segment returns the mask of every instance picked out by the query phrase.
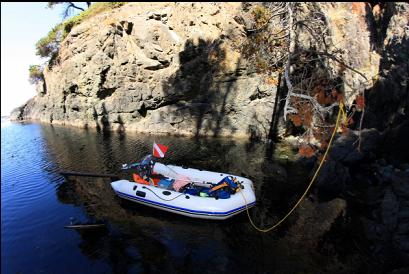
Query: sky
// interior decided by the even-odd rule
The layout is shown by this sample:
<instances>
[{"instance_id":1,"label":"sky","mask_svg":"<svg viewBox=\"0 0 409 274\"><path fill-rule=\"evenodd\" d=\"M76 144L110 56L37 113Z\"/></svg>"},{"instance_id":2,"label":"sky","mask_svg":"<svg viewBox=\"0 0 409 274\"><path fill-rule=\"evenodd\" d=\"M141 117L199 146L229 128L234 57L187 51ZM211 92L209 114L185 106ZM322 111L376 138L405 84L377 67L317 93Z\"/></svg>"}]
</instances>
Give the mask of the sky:
<instances>
[{"instance_id":1,"label":"sky","mask_svg":"<svg viewBox=\"0 0 409 274\"><path fill-rule=\"evenodd\" d=\"M58 5L52 9L46 8L48 2L28 3L2 3L1 4L1 116L8 115L15 108L22 105L35 95L35 86L28 83L28 69L30 65L38 64L42 64L47 60L35 55L35 45L38 40L45 36L54 26L62 21L62 17L63 5Z\"/></svg>"}]
</instances>

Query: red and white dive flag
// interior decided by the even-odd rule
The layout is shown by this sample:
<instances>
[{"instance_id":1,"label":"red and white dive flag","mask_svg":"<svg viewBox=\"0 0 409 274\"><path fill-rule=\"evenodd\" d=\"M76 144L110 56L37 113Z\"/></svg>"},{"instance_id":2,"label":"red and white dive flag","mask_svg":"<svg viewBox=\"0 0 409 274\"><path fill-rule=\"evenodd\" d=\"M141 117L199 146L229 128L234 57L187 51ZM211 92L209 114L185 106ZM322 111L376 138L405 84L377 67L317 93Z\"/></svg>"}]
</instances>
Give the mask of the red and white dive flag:
<instances>
[{"instance_id":1,"label":"red and white dive flag","mask_svg":"<svg viewBox=\"0 0 409 274\"><path fill-rule=\"evenodd\" d=\"M166 152L167 152L168 148L167 146L160 144L158 144L154 143L153 146L153 156L160 158L162 158L164 157Z\"/></svg>"}]
</instances>

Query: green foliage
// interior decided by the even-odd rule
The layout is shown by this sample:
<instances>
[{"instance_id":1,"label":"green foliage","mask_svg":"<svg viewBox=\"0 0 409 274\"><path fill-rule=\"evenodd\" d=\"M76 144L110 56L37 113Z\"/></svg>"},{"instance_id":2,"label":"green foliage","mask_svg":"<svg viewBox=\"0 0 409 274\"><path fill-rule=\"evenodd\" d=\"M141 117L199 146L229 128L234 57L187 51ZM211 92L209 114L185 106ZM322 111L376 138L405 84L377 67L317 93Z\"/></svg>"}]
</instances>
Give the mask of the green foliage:
<instances>
[{"instance_id":1,"label":"green foliage","mask_svg":"<svg viewBox=\"0 0 409 274\"><path fill-rule=\"evenodd\" d=\"M242 45L242 53L257 70L258 73L267 73L281 71L283 68L283 63L281 62L281 58L286 52L288 44L283 35L285 32L283 31L284 27L280 21L278 16L272 17L272 13L270 9L260 4L253 4L248 15L251 23L251 30L248 34L247 38ZM276 20L275 24L268 24L272 19Z\"/></svg>"},{"instance_id":2,"label":"green foliage","mask_svg":"<svg viewBox=\"0 0 409 274\"><path fill-rule=\"evenodd\" d=\"M59 41L62 24L59 24L53 28L47 35L39 40L36 44L36 54L42 57L51 57L52 55L58 51L60 39Z\"/></svg>"},{"instance_id":3,"label":"green foliage","mask_svg":"<svg viewBox=\"0 0 409 274\"><path fill-rule=\"evenodd\" d=\"M72 29L74 27L79 24L85 20L90 18L102 12L113 9L118 8L127 3L128 2L99 2L91 5L88 9L73 17L68 19L54 27L47 35L47 36L40 39L36 44L36 54L42 57L46 57L50 58L55 57L58 52L60 45L61 41L65 39ZM58 2L51 2L54 3L60 3Z\"/></svg>"},{"instance_id":4,"label":"green foliage","mask_svg":"<svg viewBox=\"0 0 409 274\"><path fill-rule=\"evenodd\" d=\"M62 40L66 37L73 27L79 24L85 20L94 16L102 12L113 9L118 8L127 3L128 2L99 2L91 5L90 8L83 12L67 20L63 23L63 29Z\"/></svg>"},{"instance_id":5,"label":"green foliage","mask_svg":"<svg viewBox=\"0 0 409 274\"><path fill-rule=\"evenodd\" d=\"M269 9L261 5L256 5L252 11L253 19L255 23L256 27L256 28L261 27L269 22L271 15L271 13Z\"/></svg>"},{"instance_id":6,"label":"green foliage","mask_svg":"<svg viewBox=\"0 0 409 274\"><path fill-rule=\"evenodd\" d=\"M40 65L30 65L29 70L29 81L31 84L35 84L39 82L40 81L44 80L43 69Z\"/></svg>"}]
</instances>

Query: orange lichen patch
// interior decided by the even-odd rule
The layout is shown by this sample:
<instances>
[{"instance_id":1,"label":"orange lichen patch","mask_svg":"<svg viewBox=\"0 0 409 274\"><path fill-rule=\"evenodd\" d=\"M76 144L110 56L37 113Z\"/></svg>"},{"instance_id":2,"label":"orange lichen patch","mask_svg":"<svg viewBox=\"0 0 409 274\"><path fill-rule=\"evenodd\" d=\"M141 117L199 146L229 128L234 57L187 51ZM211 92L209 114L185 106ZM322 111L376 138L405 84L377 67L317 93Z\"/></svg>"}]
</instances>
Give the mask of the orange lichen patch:
<instances>
[{"instance_id":1,"label":"orange lichen patch","mask_svg":"<svg viewBox=\"0 0 409 274\"><path fill-rule=\"evenodd\" d=\"M304 120L304 125L309 126L311 126L313 118L312 110L310 109L304 109L306 110L302 112L303 118L304 116L303 122Z\"/></svg>"},{"instance_id":2,"label":"orange lichen patch","mask_svg":"<svg viewBox=\"0 0 409 274\"><path fill-rule=\"evenodd\" d=\"M310 157L314 156L315 152L313 148L311 146L307 145L301 145L299 149L298 154L301 156L303 156L307 158L312 158Z\"/></svg>"},{"instance_id":3,"label":"orange lichen patch","mask_svg":"<svg viewBox=\"0 0 409 274\"><path fill-rule=\"evenodd\" d=\"M322 105L325 104L325 91L322 86L317 86L313 89L313 93L315 94L315 97L318 103Z\"/></svg>"},{"instance_id":4,"label":"orange lichen patch","mask_svg":"<svg viewBox=\"0 0 409 274\"><path fill-rule=\"evenodd\" d=\"M278 79L274 77L269 77L265 79L265 83L270 85L274 85L277 86L278 84Z\"/></svg>"},{"instance_id":5,"label":"orange lichen patch","mask_svg":"<svg viewBox=\"0 0 409 274\"><path fill-rule=\"evenodd\" d=\"M313 116L311 107L307 104L304 104L302 107L298 108L298 113L289 115L289 119L292 121L295 126L303 126L310 127L311 125Z\"/></svg>"},{"instance_id":6,"label":"orange lichen patch","mask_svg":"<svg viewBox=\"0 0 409 274\"><path fill-rule=\"evenodd\" d=\"M296 114L291 114L290 116L289 114L289 119L292 121L295 126L297 126L297 127L302 125L303 123L301 116Z\"/></svg>"},{"instance_id":7,"label":"orange lichen patch","mask_svg":"<svg viewBox=\"0 0 409 274\"><path fill-rule=\"evenodd\" d=\"M353 2L351 8L351 12L354 14L358 15L359 19L359 23L362 28L363 29L367 28L366 25L366 19L365 19L367 12L369 12L371 11L370 7L367 11L367 7L370 5L364 2Z\"/></svg>"},{"instance_id":8,"label":"orange lichen patch","mask_svg":"<svg viewBox=\"0 0 409 274\"><path fill-rule=\"evenodd\" d=\"M318 103L322 105L329 105L333 103L342 99L342 95L340 94L336 88L332 88L330 92L326 92L323 85L318 85L313 89L313 93Z\"/></svg>"},{"instance_id":9,"label":"orange lichen patch","mask_svg":"<svg viewBox=\"0 0 409 274\"><path fill-rule=\"evenodd\" d=\"M352 2L351 9L352 13L359 15L361 15L365 16L366 14L366 3L364 2Z\"/></svg>"},{"instance_id":10,"label":"orange lichen patch","mask_svg":"<svg viewBox=\"0 0 409 274\"><path fill-rule=\"evenodd\" d=\"M295 126L303 126L307 127L307 128L311 126L313 118L313 111L312 107L310 103L302 100L303 99L297 98L293 98L291 99L292 105L296 106L297 113L293 114L291 114L288 116Z\"/></svg>"}]
</instances>

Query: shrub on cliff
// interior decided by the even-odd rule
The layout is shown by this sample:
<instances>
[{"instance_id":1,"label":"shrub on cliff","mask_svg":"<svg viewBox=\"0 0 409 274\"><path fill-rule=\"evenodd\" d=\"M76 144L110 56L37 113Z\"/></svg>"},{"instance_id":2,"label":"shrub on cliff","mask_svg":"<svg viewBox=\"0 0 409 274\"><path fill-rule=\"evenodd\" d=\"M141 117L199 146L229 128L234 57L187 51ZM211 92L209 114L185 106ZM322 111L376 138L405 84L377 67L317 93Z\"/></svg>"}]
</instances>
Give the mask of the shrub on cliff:
<instances>
[{"instance_id":1,"label":"shrub on cliff","mask_svg":"<svg viewBox=\"0 0 409 274\"><path fill-rule=\"evenodd\" d=\"M50 57L57 52L58 52L60 39L61 34L60 33L62 24L59 24L53 28L47 35L39 40L36 44L36 54L42 57Z\"/></svg>"},{"instance_id":2,"label":"shrub on cliff","mask_svg":"<svg viewBox=\"0 0 409 274\"><path fill-rule=\"evenodd\" d=\"M72 11L76 9L79 10L84 11L84 8L81 7L76 5L76 2L47 2L47 7L52 9L53 7L57 5L64 4L65 6L63 13L63 18L67 18L71 13ZM88 9L91 4L91 2L86 2Z\"/></svg>"},{"instance_id":3,"label":"shrub on cliff","mask_svg":"<svg viewBox=\"0 0 409 274\"><path fill-rule=\"evenodd\" d=\"M48 33L46 37L41 38L36 44L36 54L42 57L47 57L53 60L56 56L60 47L60 42L64 40L70 32L73 27L79 24L85 20L94 16L102 12L112 9L119 8L127 2L101 2L92 4L88 9L73 17L68 19L61 23L57 25Z\"/></svg>"},{"instance_id":4,"label":"shrub on cliff","mask_svg":"<svg viewBox=\"0 0 409 274\"><path fill-rule=\"evenodd\" d=\"M98 2L100 3L95 3L90 6L90 8L83 12L71 18L70 18L63 23L63 39L66 37L73 27L79 24L84 21L84 20L92 17L102 12L112 9L118 8L127 3L125 2Z\"/></svg>"},{"instance_id":5,"label":"shrub on cliff","mask_svg":"<svg viewBox=\"0 0 409 274\"><path fill-rule=\"evenodd\" d=\"M40 65L30 65L29 70L29 81L31 84L35 84L39 82L44 80L43 69Z\"/></svg>"}]
</instances>

